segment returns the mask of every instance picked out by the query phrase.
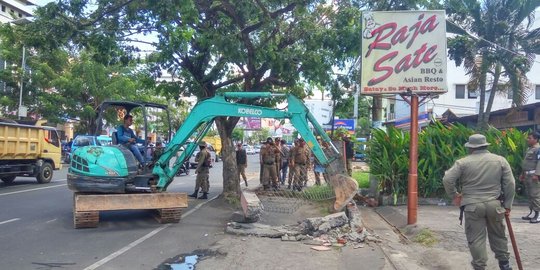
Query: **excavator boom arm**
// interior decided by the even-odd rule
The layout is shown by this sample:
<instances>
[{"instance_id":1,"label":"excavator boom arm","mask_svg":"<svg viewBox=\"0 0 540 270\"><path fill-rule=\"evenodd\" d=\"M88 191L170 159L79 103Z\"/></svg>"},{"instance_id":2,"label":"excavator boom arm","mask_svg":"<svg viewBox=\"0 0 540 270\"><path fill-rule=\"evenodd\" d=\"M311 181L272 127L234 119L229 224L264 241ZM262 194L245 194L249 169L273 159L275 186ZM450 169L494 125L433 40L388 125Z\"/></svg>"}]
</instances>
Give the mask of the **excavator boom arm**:
<instances>
[{"instance_id":1,"label":"excavator boom arm","mask_svg":"<svg viewBox=\"0 0 540 270\"><path fill-rule=\"evenodd\" d=\"M181 164L192 155L199 142L204 136L216 117L222 116L233 117L252 117L282 119L290 119L292 124L303 138L321 165L325 166L331 174L345 174L344 166L331 166L334 161L340 158L339 152L332 143L330 139L301 100L292 95L274 94L268 92L227 92L199 102L193 109L167 146L163 154L155 164L153 171L159 178L157 185L157 190L164 191L172 181ZM286 110L280 110L261 106L233 103L226 99L249 99L282 97L286 97L288 105ZM188 139L203 125L207 126L196 140L188 143ZM185 150L171 168L168 163L185 144ZM326 150L319 144L314 133L318 134L331 148ZM312 133L310 123L314 131Z\"/></svg>"}]
</instances>

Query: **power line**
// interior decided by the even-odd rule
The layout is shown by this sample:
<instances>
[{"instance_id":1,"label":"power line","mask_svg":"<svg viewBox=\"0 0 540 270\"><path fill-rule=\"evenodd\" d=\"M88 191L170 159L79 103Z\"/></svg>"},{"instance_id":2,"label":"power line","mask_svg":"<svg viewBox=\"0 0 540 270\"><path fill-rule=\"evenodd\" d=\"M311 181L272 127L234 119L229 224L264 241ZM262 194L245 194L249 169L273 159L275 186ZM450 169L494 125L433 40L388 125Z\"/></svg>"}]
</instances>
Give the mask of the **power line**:
<instances>
[{"instance_id":1,"label":"power line","mask_svg":"<svg viewBox=\"0 0 540 270\"><path fill-rule=\"evenodd\" d=\"M524 56L518 52L508 49L498 44L491 41L485 39L481 37L478 37L474 35L459 25L447 19L446 21L464 31L467 35L476 40L483 41L497 48L508 52L515 55L520 56ZM540 61L537 61L535 56L534 62L540 64Z\"/></svg>"}]
</instances>

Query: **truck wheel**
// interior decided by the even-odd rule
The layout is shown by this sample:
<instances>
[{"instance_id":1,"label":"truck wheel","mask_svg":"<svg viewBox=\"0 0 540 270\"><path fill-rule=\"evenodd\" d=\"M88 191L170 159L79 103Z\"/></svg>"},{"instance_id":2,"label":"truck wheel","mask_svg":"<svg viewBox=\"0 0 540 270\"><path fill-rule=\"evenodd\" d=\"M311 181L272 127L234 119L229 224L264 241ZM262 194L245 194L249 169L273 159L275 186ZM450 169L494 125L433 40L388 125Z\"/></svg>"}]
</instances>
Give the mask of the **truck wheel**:
<instances>
[{"instance_id":1,"label":"truck wheel","mask_svg":"<svg viewBox=\"0 0 540 270\"><path fill-rule=\"evenodd\" d=\"M42 166L41 166L37 176L36 177L37 181L42 184L44 183L48 183L52 180L53 174L53 168L51 164L47 162L44 162Z\"/></svg>"},{"instance_id":2,"label":"truck wheel","mask_svg":"<svg viewBox=\"0 0 540 270\"><path fill-rule=\"evenodd\" d=\"M6 184L11 184L14 180L17 177L15 176L6 176L1 178L0 179Z\"/></svg>"}]
</instances>

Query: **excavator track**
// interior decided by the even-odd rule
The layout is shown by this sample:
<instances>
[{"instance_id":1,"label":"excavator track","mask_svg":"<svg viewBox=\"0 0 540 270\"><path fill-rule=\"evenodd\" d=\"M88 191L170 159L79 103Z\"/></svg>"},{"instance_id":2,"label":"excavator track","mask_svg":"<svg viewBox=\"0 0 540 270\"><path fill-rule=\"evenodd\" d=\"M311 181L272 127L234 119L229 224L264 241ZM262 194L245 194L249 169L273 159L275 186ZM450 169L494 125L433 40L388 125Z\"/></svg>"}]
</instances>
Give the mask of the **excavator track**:
<instances>
[{"instance_id":1,"label":"excavator track","mask_svg":"<svg viewBox=\"0 0 540 270\"><path fill-rule=\"evenodd\" d=\"M155 217L159 223L178 223L181 217L182 209L187 207L187 193L182 193L165 192L163 193L123 194L98 194L74 193L73 215L75 228L94 228L98 226L99 222L99 211L120 210L124 210L147 209L154 210L156 214Z\"/></svg>"},{"instance_id":2,"label":"excavator track","mask_svg":"<svg viewBox=\"0 0 540 270\"><path fill-rule=\"evenodd\" d=\"M82 211L80 212L74 212L73 219L74 217L74 228L94 228L98 226L99 222L99 211Z\"/></svg>"},{"instance_id":3,"label":"excavator track","mask_svg":"<svg viewBox=\"0 0 540 270\"><path fill-rule=\"evenodd\" d=\"M164 209L157 209L154 216L158 222L162 224L165 223L177 223L180 221L182 213L182 209L180 208L166 208Z\"/></svg>"}]
</instances>

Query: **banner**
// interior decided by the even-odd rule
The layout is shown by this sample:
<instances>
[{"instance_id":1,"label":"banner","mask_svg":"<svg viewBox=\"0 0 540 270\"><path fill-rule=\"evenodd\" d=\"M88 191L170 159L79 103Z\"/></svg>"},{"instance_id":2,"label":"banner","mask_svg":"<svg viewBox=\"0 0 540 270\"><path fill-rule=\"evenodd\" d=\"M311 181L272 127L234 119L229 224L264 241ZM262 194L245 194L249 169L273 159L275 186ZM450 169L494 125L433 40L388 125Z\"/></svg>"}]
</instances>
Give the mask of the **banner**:
<instances>
[{"instance_id":1,"label":"banner","mask_svg":"<svg viewBox=\"0 0 540 270\"><path fill-rule=\"evenodd\" d=\"M237 124L236 127L241 129L248 130L260 130L261 128L261 120L260 118L252 117L242 117Z\"/></svg>"},{"instance_id":2,"label":"banner","mask_svg":"<svg viewBox=\"0 0 540 270\"><path fill-rule=\"evenodd\" d=\"M335 119L334 122L334 129L336 129L340 127L342 127L350 131L354 132L355 130L355 123L354 119Z\"/></svg>"},{"instance_id":3,"label":"banner","mask_svg":"<svg viewBox=\"0 0 540 270\"><path fill-rule=\"evenodd\" d=\"M361 94L366 95L392 94L403 93L409 91L416 93L442 93L447 92L446 63L446 28L444 11L395 11L393 12L363 12L363 18L362 47Z\"/></svg>"}]
</instances>

